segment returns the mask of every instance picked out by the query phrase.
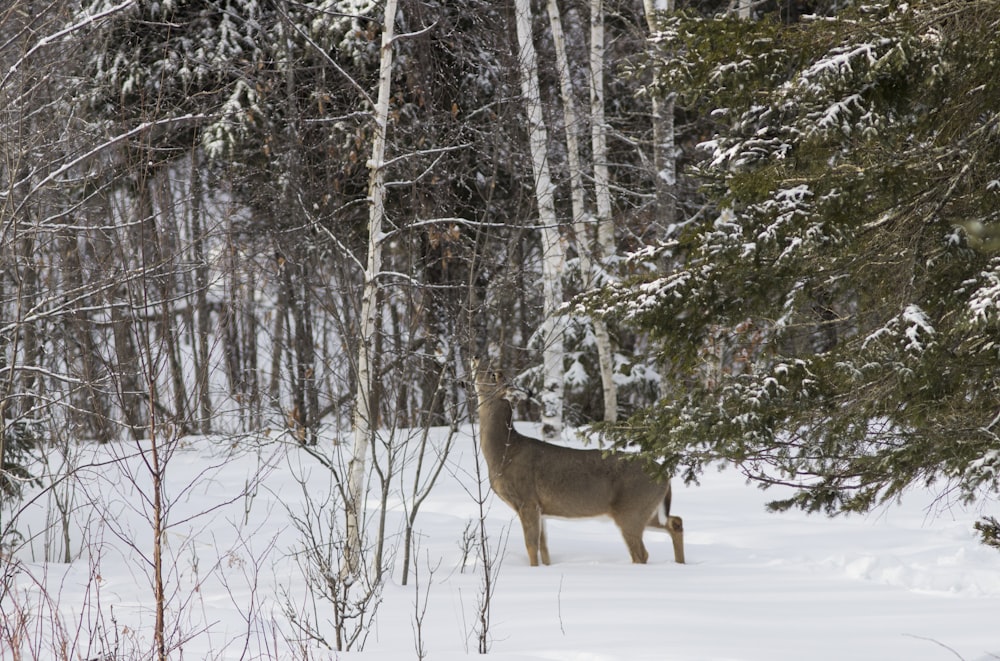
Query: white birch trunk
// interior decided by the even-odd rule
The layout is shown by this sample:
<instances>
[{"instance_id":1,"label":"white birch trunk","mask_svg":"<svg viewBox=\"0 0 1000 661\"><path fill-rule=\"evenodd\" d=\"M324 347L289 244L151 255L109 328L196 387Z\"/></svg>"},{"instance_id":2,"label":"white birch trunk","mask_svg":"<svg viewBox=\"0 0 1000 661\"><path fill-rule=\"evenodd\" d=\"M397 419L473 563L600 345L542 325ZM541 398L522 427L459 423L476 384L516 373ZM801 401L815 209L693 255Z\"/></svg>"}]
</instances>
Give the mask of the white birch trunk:
<instances>
[{"instance_id":1,"label":"white birch trunk","mask_svg":"<svg viewBox=\"0 0 1000 661\"><path fill-rule=\"evenodd\" d=\"M348 468L347 541L342 572L356 575L360 566L361 542L360 512L364 505L366 461L372 439L375 414L372 405L374 352L378 318L377 299L378 279L381 269L381 248L385 190L384 181L385 146L393 55L392 47L397 0L386 0L381 46L379 85L374 117L375 127L371 158L368 164L370 172L369 195L369 230L368 251L361 304L359 345L357 367L357 387L353 423L353 452Z\"/></svg>"},{"instance_id":2,"label":"white birch trunk","mask_svg":"<svg viewBox=\"0 0 1000 661\"><path fill-rule=\"evenodd\" d=\"M583 168L580 157L579 133L580 129L560 13L557 0L548 0L547 4L560 81L571 188L571 199L573 215L573 229L576 241L583 287L586 291L591 287L594 279L592 254L594 250L589 218L586 210ZM615 422L617 415L617 394L613 376L613 353L606 325L601 319L593 319L604 405L604 421Z\"/></svg>"},{"instance_id":3,"label":"white birch trunk","mask_svg":"<svg viewBox=\"0 0 1000 661\"><path fill-rule=\"evenodd\" d=\"M563 321L557 312L562 302L561 276L565 265L565 257L556 218L552 185L547 158L547 131L542 113L537 68L537 58L532 39L530 0L515 0L516 28L519 46L519 58L521 85L527 118L543 256L543 322L541 332L543 359L543 388L541 396L543 432L548 439L561 435L563 400Z\"/></svg>"},{"instance_id":4,"label":"white birch trunk","mask_svg":"<svg viewBox=\"0 0 1000 661\"><path fill-rule=\"evenodd\" d=\"M592 0L590 10L591 29L590 68L591 130L595 195L597 210L597 249L595 253L599 262L615 254L614 227L611 216L610 181L607 152L607 135L604 111L604 33L603 0ZM597 346L602 382L605 422L615 422L617 418L617 389L614 380L614 363L612 347L606 324L600 319L594 319L595 342ZM588 278L584 285L591 284Z\"/></svg>"},{"instance_id":5,"label":"white birch trunk","mask_svg":"<svg viewBox=\"0 0 1000 661\"><path fill-rule=\"evenodd\" d=\"M598 244L604 256L614 254L614 229L611 218L610 182L607 152L607 130L604 111L604 62L605 44L603 10L603 0L591 0L590 88L591 110L591 122L594 181L597 212L597 222Z\"/></svg>"},{"instance_id":6,"label":"white birch trunk","mask_svg":"<svg viewBox=\"0 0 1000 661\"><path fill-rule=\"evenodd\" d=\"M674 118L675 95L671 93L664 98L653 96L652 104L653 156L655 174L655 211L657 222L664 230L668 230L676 222L676 164ZM658 30L655 11L672 11L674 7L674 0L644 0L645 15L650 34Z\"/></svg>"}]
</instances>

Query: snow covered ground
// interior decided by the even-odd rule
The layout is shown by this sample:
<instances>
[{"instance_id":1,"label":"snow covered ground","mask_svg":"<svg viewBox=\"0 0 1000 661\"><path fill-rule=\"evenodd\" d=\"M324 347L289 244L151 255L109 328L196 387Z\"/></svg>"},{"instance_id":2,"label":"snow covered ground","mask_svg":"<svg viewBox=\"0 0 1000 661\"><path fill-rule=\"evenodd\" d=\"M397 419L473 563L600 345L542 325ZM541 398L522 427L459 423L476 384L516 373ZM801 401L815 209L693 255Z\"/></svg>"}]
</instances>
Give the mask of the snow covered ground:
<instances>
[{"instance_id":1,"label":"snow covered ground","mask_svg":"<svg viewBox=\"0 0 1000 661\"><path fill-rule=\"evenodd\" d=\"M506 505L492 497L486 503L486 528L492 548L498 549L487 633L490 657L501 661L779 660L983 660L1000 658L1000 554L977 544L971 526L980 513L951 506L922 491L867 516L831 519L797 513L767 514L762 504L774 495L746 485L734 471L707 474L700 486L675 485L674 512L685 519L688 565L673 564L669 536L653 530L645 535L651 558L647 566L631 565L623 542L610 520L548 522L552 566L529 568L518 523ZM401 546L405 499L395 485L386 522L393 569L362 651L336 652L314 644L293 644L286 614L290 604L301 621L318 622L332 641L331 606L310 594L301 567L302 536L289 517L307 518L307 492L319 519L338 510L323 498L330 490L330 472L298 448L272 441L247 450L219 439L184 439L168 459L166 562L167 633L175 659L324 658L379 660L417 659L417 632L428 659L460 659L476 654L484 572L474 553L463 560L463 532L477 517L474 440L468 427L456 438L447 466L416 518L418 572L400 585ZM62 484L20 513L18 530L31 539L16 552L25 569L2 604L7 623L23 622L19 658L90 659L117 647L117 658L149 658L155 616L148 568L151 555L147 472L133 446L83 447L74 458L80 480ZM71 565L41 560L62 554L62 529L44 522L58 520L55 493L69 506ZM377 496L369 500L369 525L377 524ZM4 639L0 659L19 659ZM998 513L993 501L984 513Z\"/></svg>"}]
</instances>

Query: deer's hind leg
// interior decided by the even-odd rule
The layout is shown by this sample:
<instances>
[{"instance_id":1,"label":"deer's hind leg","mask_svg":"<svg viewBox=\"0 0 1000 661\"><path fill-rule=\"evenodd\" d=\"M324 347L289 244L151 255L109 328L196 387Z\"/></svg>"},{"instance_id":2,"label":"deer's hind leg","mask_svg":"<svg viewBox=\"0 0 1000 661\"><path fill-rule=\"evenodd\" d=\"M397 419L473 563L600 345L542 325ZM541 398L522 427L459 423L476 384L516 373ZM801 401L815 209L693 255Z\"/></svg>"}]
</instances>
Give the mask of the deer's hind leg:
<instances>
[{"instance_id":1,"label":"deer's hind leg","mask_svg":"<svg viewBox=\"0 0 1000 661\"><path fill-rule=\"evenodd\" d=\"M653 527L665 530L670 534L676 563L685 564L683 522L681 517L669 515L672 496L669 484L662 501L647 523L647 527Z\"/></svg>"},{"instance_id":2,"label":"deer's hind leg","mask_svg":"<svg viewBox=\"0 0 1000 661\"><path fill-rule=\"evenodd\" d=\"M654 513L653 517L648 521L647 527L655 528L665 530L671 537L675 560L678 564L684 564L685 562L683 537L684 538L683 522L681 517L670 515L666 516L665 522L658 513Z\"/></svg>"},{"instance_id":3,"label":"deer's hind leg","mask_svg":"<svg viewBox=\"0 0 1000 661\"><path fill-rule=\"evenodd\" d=\"M684 545L684 540L683 522L679 516L667 516L667 520L664 526L667 531L671 536L674 554L676 563L685 564Z\"/></svg>"}]
</instances>

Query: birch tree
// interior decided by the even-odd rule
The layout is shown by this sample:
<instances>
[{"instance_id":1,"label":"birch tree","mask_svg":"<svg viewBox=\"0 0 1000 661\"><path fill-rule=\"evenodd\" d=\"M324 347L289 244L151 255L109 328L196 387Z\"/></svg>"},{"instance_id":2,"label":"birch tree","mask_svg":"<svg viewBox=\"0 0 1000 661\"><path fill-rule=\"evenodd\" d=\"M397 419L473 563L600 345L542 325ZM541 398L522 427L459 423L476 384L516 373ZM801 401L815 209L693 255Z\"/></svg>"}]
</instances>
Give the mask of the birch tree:
<instances>
[{"instance_id":1,"label":"birch tree","mask_svg":"<svg viewBox=\"0 0 1000 661\"><path fill-rule=\"evenodd\" d=\"M595 250L592 227L594 218L588 213L579 138L582 119L578 116L560 11L557 0L547 0L547 7L559 76L570 183L573 225L583 290L590 289L595 280L593 257ZM614 358L606 322L596 317L593 322L602 388L605 421L612 422L617 419L617 396L613 373L614 369ZM603 66L603 48L599 59ZM601 252L598 246L596 252L599 260ZM603 136L603 126L600 131Z\"/></svg>"},{"instance_id":2,"label":"birch tree","mask_svg":"<svg viewBox=\"0 0 1000 661\"><path fill-rule=\"evenodd\" d=\"M614 226L611 215L610 178L608 166L607 131L604 109L604 27L603 0L592 0L590 15L591 24L590 69L591 132L593 159L593 174L597 212L597 244L595 253L599 262L615 254ZM610 337L606 324L603 319L595 319L594 325L595 339L598 348L606 422L615 422L617 418L617 393L614 378L614 361Z\"/></svg>"},{"instance_id":3,"label":"birch tree","mask_svg":"<svg viewBox=\"0 0 1000 661\"><path fill-rule=\"evenodd\" d=\"M549 169L547 151L548 136L542 110L538 77L537 57L532 38L532 18L529 0L515 0L515 19L519 50L520 81L527 120L536 201L543 256L542 286L543 290L543 321L538 335L542 345L543 373L543 385L541 397L543 434L548 438L555 438L562 432L563 385L563 357L564 323L558 314L562 299L561 275L565 266L565 258L555 211L553 186Z\"/></svg>"},{"instance_id":4,"label":"birch tree","mask_svg":"<svg viewBox=\"0 0 1000 661\"><path fill-rule=\"evenodd\" d=\"M675 94L670 92L665 95L653 94L651 102L653 144L653 158L655 174L655 212L658 223L666 230L676 221L676 165L674 120ZM658 14L674 11L674 0L644 0L643 4L647 25L651 35L659 31ZM749 0L740 0L741 12L744 3ZM602 0L593 0L596 4Z\"/></svg>"},{"instance_id":5,"label":"birch tree","mask_svg":"<svg viewBox=\"0 0 1000 661\"><path fill-rule=\"evenodd\" d=\"M353 451L348 470L347 545L343 570L352 574L358 571L361 548L359 511L363 506L366 459L371 445L376 413L373 403L375 351L378 316L378 278L381 272L385 185L384 175L386 134L391 86L394 30L397 0L387 0L383 20L377 100L374 107L374 138L368 167L370 172L368 250L362 294L357 369L357 387L353 421Z\"/></svg>"}]
</instances>

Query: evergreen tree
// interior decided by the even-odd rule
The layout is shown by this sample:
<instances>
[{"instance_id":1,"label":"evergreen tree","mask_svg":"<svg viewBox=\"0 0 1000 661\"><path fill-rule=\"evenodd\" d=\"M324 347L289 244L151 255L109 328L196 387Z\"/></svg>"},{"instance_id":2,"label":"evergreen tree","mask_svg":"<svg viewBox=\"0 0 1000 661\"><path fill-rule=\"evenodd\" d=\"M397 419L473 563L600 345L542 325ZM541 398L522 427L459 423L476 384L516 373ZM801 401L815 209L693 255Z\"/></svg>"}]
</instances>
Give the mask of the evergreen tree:
<instances>
[{"instance_id":1,"label":"evergreen tree","mask_svg":"<svg viewBox=\"0 0 1000 661\"><path fill-rule=\"evenodd\" d=\"M865 511L914 485L942 481L946 490L968 501L997 491L1000 466L1000 259L994 251L1000 210L1000 78L1000 2L874 2L843 10L833 18L805 17L793 24L776 15L751 22L728 17L666 17L652 66L662 92L676 91L686 111L710 118L713 137L700 146L708 152L697 171L713 209L681 224L668 243L636 253L632 262L646 264L648 276L607 288L590 299L591 305L654 336L666 375L661 400L617 428L619 439L668 456L692 480L712 461L732 462L762 485L792 484L795 495L771 505L829 512Z\"/></svg>"}]
</instances>

